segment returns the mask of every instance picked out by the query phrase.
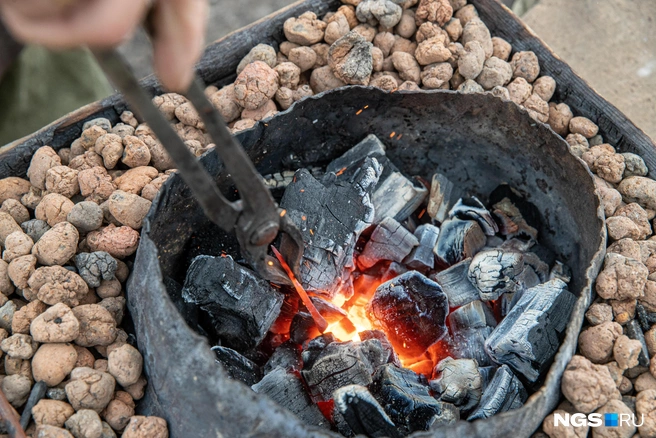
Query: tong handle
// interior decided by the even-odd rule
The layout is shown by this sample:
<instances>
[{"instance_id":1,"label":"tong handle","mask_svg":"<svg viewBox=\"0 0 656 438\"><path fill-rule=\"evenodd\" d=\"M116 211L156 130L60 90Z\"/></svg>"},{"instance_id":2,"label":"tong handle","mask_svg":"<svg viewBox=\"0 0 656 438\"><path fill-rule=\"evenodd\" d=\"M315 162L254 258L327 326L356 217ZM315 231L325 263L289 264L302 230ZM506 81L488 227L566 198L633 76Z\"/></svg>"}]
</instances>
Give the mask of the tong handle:
<instances>
[{"instance_id":1,"label":"tong handle","mask_svg":"<svg viewBox=\"0 0 656 438\"><path fill-rule=\"evenodd\" d=\"M146 120L150 127L176 164L182 178L190 188L193 194L210 220L227 232L232 232L241 212L240 203L228 201L218 189L214 181L195 155L191 153L171 125L152 102L151 98L140 85L123 57L113 49L99 50L93 49L93 54L103 70L123 95L131 107L142 120Z\"/></svg>"}]
</instances>

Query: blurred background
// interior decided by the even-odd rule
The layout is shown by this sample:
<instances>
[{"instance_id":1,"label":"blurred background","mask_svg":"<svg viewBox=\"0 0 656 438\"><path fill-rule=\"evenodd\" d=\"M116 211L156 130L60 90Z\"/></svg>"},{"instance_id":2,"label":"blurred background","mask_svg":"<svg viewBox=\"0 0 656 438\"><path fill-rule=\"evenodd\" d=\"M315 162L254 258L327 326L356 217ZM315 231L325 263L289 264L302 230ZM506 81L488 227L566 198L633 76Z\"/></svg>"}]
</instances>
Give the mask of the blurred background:
<instances>
[{"instance_id":1,"label":"blurred background","mask_svg":"<svg viewBox=\"0 0 656 438\"><path fill-rule=\"evenodd\" d=\"M625 113L637 126L656 140L656 0L502 0L505 4L524 20L546 43L598 92ZM9 43L0 48L0 102L30 102L29 108L40 108L38 112L31 109L29 115L17 105L0 105L0 145L28 134L82 105L112 94L111 87L105 82L91 79L99 76L97 69L82 53L76 52L54 55L36 47L23 48L17 61L11 59L20 50L19 46ZM211 42L294 2L293 0L210 0L211 7L206 42ZM120 48L142 78L151 73L152 58L149 44L144 34L139 33ZM65 80L68 72L82 69L88 72L89 83ZM44 82L42 76L36 81L37 71L47 67L52 73L52 82Z\"/></svg>"}]
</instances>

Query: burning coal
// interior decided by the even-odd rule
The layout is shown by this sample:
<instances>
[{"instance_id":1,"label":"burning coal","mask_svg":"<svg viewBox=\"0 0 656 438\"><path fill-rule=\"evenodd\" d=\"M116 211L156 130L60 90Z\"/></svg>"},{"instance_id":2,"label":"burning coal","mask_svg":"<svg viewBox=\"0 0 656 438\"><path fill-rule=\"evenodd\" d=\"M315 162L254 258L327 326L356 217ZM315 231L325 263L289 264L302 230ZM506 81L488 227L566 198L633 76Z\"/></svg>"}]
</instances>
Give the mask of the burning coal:
<instances>
[{"instance_id":1,"label":"burning coal","mask_svg":"<svg viewBox=\"0 0 656 438\"><path fill-rule=\"evenodd\" d=\"M484 418L522 406L531 391L539 385L561 342L575 298L567 289L568 270L538 239L540 212L509 186L501 186L487 196L487 205L475 197L459 197L458 188L444 176L436 173L430 182L405 176L386 156L383 144L372 135L327 166L325 174L301 169L290 178L272 176L277 189L284 188L280 205L302 232L305 249L298 279L284 263L285 237L273 250L294 284L294 288L270 284L230 257L197 256L189 268L182 295L186 302L200 306L206 318L205 331L217 342L217 360L231 377L247 383L257 393L267 395L310 424L337 430L346 436L360 435L397 437L466 419Z\"/></svg>"}]
</instances>

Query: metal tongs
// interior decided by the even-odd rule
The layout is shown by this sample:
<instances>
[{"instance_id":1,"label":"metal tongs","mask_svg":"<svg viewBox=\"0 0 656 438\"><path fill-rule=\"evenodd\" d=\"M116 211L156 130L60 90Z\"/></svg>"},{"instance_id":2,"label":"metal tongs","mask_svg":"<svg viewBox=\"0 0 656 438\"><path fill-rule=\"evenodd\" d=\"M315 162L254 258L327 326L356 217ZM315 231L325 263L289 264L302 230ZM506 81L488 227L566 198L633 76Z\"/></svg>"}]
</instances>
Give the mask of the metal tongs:
<instances>
[{"instance_id":1,"label":"metal tongs","mask_svg":"<svg viewBox=\"0 0 656 438\"><path fill-rule=\"evenodd\" d=\"M231 134L223 118L206 97L199 78L195 78L185 96L196 109L203 121L207 131L215 145L215 149L233 180L241 199L234 202L228 201L219 190L214 181L196 157L186 146L168 121L152 102L151 97L140 85L126 60L115 50L92 50L99 64L109 79L123 95L127 102L141 120L147 123L172 158L182 178L189 187L210 220L227 232L234 231L241 248L241 253L245 260L264 278L275 283L292 285L290 279L276 259L268 255L268 248L281 230L291 239L285 239L285 252L287 263L297 277L304 248L301 233L285 212L278 207L253 164L241 145Z\"/></svg>"}]
</instances>

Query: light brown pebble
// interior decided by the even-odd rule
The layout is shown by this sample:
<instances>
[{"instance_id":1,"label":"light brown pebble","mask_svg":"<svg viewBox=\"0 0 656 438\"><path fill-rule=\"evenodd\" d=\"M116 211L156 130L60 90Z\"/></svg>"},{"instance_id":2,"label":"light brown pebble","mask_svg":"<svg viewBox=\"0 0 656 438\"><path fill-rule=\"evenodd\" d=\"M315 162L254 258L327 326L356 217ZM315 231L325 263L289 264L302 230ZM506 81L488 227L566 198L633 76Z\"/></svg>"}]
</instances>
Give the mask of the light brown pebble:
<instances>
[{"instance_id":1,"label":"light brown pebble","mask_svg":"<svg viewBox=\"0 0 656 438\"><path fill-rule=\"evenodd\" d=\"M348 21L346 17L343 13L337 12L333 17L327 25L325 30L324 39L327 44L332 44L340 38L347 34L351 29Z\"/></svg>"},{"instance_id":2,"label":"light brown pebble","mask_svg":"<svg viewBox=\"0 0 656 438\"><path fill-rule=\"evenodd\" d=\"M67 222L60 222L55 225L43 235L33 247L32 254L36 256L39 263L48 266L65 264L75 254L79 238L79 234L76 228L71 224Z\"/></svg>"},{"instance_id":3,"label":"light brown pebble","mask_svg":"<svg viewBox=\"0 0 656 438\"><path fill-rule=\"evenodd\" d=\"M509 61L510 54L512 51L512 46L505 39L498 37L492 37L491 39L493 46L493 52L492 56L494 56L505 61Z\"/></svg>"},{"instance_id":4,"label":"light brown pebble","mask_svg":"<svg viewBox=\"0 0 656 438\"><path fill-rule=\"evenodd\" d=\"M638 376L635 380L634 389L639 392L652 389L656 389L656 378L654 378L650 372L645 372Z\"/></svg>"},{"instance_id":5,"label":"light brown pebble","mask_svg":"<svg viewBox=\"0 0 656 438\"><path fill-rule=\"evenodd\" d=\"M106 130L99 126L93 125L83 130L81 135L79 139L79 146L88 151L94 147L98 138L102 137L103 135L107 134L107 130Z\"/></svg>"},{"instance_id":6,"label":"light brown pebble","mask_svg":"<svg viewBox=\"0 0 656 438\"><path fill-rule=\"evenodd\" d=\"M27 193L22 196L20 200L21 204L30 209L35 209L42 197L42 191L32 186L31 186Z\"/></svg>"},{"instance_id":7,"label":"light brown pebble","mask_svg":"<svg viewBox=\"0 0 656 438\"><path fill-rule=\"evenodd\" d=\"M426 21L433 22L441 26L448 22L453 17L453 9L449 1L450 0L420 0L415 16L416 16L416 24L419 25Z\"/></svg>"},{"instance_id":8,"label":"light brown pebble","mask_svg":"<svg viewBox=\"0 0 656 438\"><path fill-rule=\"evenodd\" d=\"M175 109L180 105L184 104L188 100L180 94L174 93L167 93L153 97L153 102L169 121L175 119Z\"/></svg>"},{"instance_id":9,"label":"light brown pebble","mask_svg":"<svg viewBox=\"0 0 656 438\"><path fill-rule=\"evenodd\" d=\"M61 159L54 150L49 146L43 146L36 151L32 157L29 167L27 171L27 176L33 186L40 189L45 189L46 174L49 169L56 166L61 166Z\"/></svg>"},{"instance_id":10,"label":"light brown pebble","mask_svg":"<svg viewBox=\"0 0 656 438\"><path fill-rule=\"evenodd\" d=\"M35 300L24 306L14 313L12 321L12 333L15 334L21 333L22 334L30 334L30 326L33 320L43 313L48 308L45 304L39 300ZM36 338L35 341L40 342Z\"/></svg>"},{"instance_id":11,"label":"light brown pebble","mask_svg":"<svg viewBox=\"0 0 656 438\"><path fill-rule=\"evenodd\" d=\"M56 386L65 380L66 376L68 376L74 368L78 357L77 353L73 345L65 343L50 343L41 345L34 356L32 363L32 371L35 381L43 381L50 387Z\"/></svg>"},{"instance_id":12,"label":"light brown pebble","mask_svg":"<svg viewBox=\"0 0 656 438\"><path fill-rule=\"evenodd\" d=\"M464 47L465 52L458 58L458 71L464 78L472 80L479 76L484 66L485 58L484 50L478 41L473 41L466 44Z\"/></svg>"},{"instance_id":13,"label":"light brown pebble","mask_svg":"<svg viewBox=\"0 0 656 438\"><path fill-rule=\"evenodd\" d=\"M258 44L250 50L250 51L240 62L237 67L237 74L241 73L245 68L249 64L255 61L261 61L266 63L273 69L276 65L276 52L274 48L269 45L265 44Z\"/></svg>"},{"instance_id":14,"label":"light brown pebble","mask_svg":"<svg viewBox=\"0 0 656 438\"><path fill-rule=\"evenodd\" d=\"M640 230L636 224L628 218L624 217L611 217L606 220L608 235L612 240L617 240L627 238L638 239L640 235Z\"/></svg>"},{"instance_id":15,"label":"light brown pebble","mask_svg":"<svg viewBox=\"0 0 656 438\"><path fill-rule=\"evenodd\" d=\"M554 420L554 414L558 414L562 416L570 415L570 413L560 409L557 409L543 420L542 428L549 438L584 438L588 436L589 426L586 424L582 426L573 426L571 423L565 426L559 424L555 427Z\"/></svg>"},{"instance_id":16,"label":"light brown pebble","mask_svg":"<svg viewBox=\"0 0 656 438\"><path fill-rule=\"evenodd\" d=\"M88 201L85 201L75 204L67 216L67 221L76 227L82 233L96 230L102 226L103 218L103 213L100 207L96 203Z\"/></svg>"},{"instance_id":17,"label":"light brown pebble","mask_svg":"<svg viewBox=\"0 0 656 438\"><path fill-rule=\"evenodd\" d=\"M305 46L292 49L289 54L289 61L296 65L300 69L302 73L311 69L316 65L318 57L316 51L309 47L303 47Z\"/></svg>"},{"instance_id":18,"label":"light brown pebble","mask_svg":"<svg viewBox=\"0 0 656 438\"><path fill-rule=\"evenodd\" d=\"M469 4L457 10L457 12L453 15L460 20L464 27L471 19L478 18L479 14L474 5Z\"/></svg>"},{"instance_id":19,"label":"light brown pebble","mask_svg":"<svg viewBox=\"0 0 656 438\"><path fill-rule=\"evenodd\" d=\"M118 123L112 128L111 133L112 134L116 135L122 138L128 135L134 135L135 131L135 127L122 123ZM60 152L60 157L61 155L61 149Z\"/></svg>"},{"instance_id":20,"label":"light brown pebble","mask_svg":"<svg viewBox=\"0 0 656 438\"><path fill-rule=\"evenodd\" d=\"M67 403L63 401L45 399L41 399L32 409L32 415L37 426L44 425L49 425L58 427L62 427L67 419L76 411Z\"/></svg>"},{"instance_id":21,"label":"light brown pebble","mask_svg":"<svg viewBox=\"0 0 656 438\"><path fill-rule=\"evenodd\" d=\"M78 171L67 166L53 166L46 172L45 183L45 189L51 193L57 193L66 197L69 198L79 193Z\"/></svg>"},{"instance_id":22,"label":"light brown pebble","mask_svg":"<svg viewBox=\"0 0 656 438\"><path fill-rule=\"evenodd\" d=\"M235 120L240 116L241 108L238 103L234 91L234 84L227 85L215 93L209 98L214 107L218 109L226 122L229 123ZM160 170L163 170L155 165L155 161L153 156L153 165ZM151 156L153 155L152 148L151 150Z\"/></svg>"},{"instance_id":23,"label":"light brown pebble","mask_svg":"<svg viewBox=\"0 0 656 438\"><path fill-rule=\"evenodd\" d=\"M101 300L98 304L108 310L116 322L117 325L120 325L123 319L124 314L126 310L126 299L122 296L118 296L116 297L108 297Z\"/></svg>"},{"instance_id":24,"label":"light brown pebble","mask_svg":"<svg viewBox=\"0 0 656 438\"><path fill-rule=\"evenodd\" d=\"M101 203L107 200L107 199L116 188L114 183L104 167L94 167L89 169L83 170L78 174L78 179L82 196L89 198L97 203Z\"/></svg>"},{"instance_id":25,"label":"light brown pebble","mask_svg":"<svg viewBox=\"0 0 656 438\"><path fill-rule=\"evenodd\" d=\"M611 253L606 255L604 268L598 277L595 288L600 297L607 299L616 299L621 300L638 298L641 294L645 286L649 273L647 269L640 261L624 257L618 254Z\"/></svg>"},{"instance_id":26,"label":"light brown pebble","mask_svg":"<svg viewBox=\"0 0 656 438\"><path fill-rule=\"evenodd\" d=\"M40 425L36 427L35 434L35 438L75 438L67 430L57 427L49 425Z\"/></svg>"},{"instance_id":27,"label":"light brown pebble","mask_svg":"<svg viewBox=\"0 0 656 438\"><path fill-rule=\"evenodd\" d=\"M268 118L276 114L278 111L276 104L273 100L268 100L260 107L254 110L243 109L242 114L242 119L248 119L259 121Z\"/></svg>"},{"instance_id":28,"label":"light brown pebble","mask_svg":"<svg viewBox=\"0 0 656 438\"><path fill-rule=\"evenodd\" d=\"M450 79L453 75L453 68L448 62L442 62L429 65L421 72L421 79L422 83L426 89L436 89L448 87Z\"/></svg>"},{"instance_id":29,"label":"light brown pebble","mask_svg":"<svg viewBox=\"0 0 656 438\"><path fill-rule=\"evenodd\" d=\"M13 217L17 224L21 224L26 221L30 220L30 214L26 207L21 204L20 201L11 198L5 200L0 208L0 211L8 213Z\"/></svg>"},{"instance_id":30,"label":"light brown pebble","mask_svg":"<svg viewBox=\"0 0 656 438\"><path fill-rule=\"evenodd\" d=\"M556 83L554 79L550 76L542 76L537 78L533 84L533 92L538 95L545 101L548 102L552 98L556 88Z\"/></svg>"},{"instance_id":31,"label":"light brown pebble","mask_svg":"<svg viewBox=\"0 0 656 438\"><path fill-rule=\"evenodd\" d=\"M145 393L145 389L147 382L143 375L139 377L139 378L135 384L129 386L124 388L126 392L128 392L134 400L139 400L143 397Z\"/></svg>"},{"instance_id":32,"label":"light brown pebble","mask_svg":"<svg viewBox=\"0 0 656 438\"><path fill-rule=\"evenodd\" d=\"M154 179L143 188L141 194L142 197L152 202L162 186L168 179L171 175L164 174Z\"/></svg>"},{"instance_id":33,"label":"light brown pebble","mask_svg":"<svg viewBox=\"0 0 656 438\"><path fill-rule=\"evenodd\" d=\"M577 411L584 413L589 413L606 404L609 400L619 398L620 394L613 380L607 367L593 364L587 359L582 356L575 355L567 366L563 374L561 385L561 389L564 395L574 406Z\"/></svg>"},{"instance_id":34,"label":"light brown pebble","mask_svg":"<svg viewBox=\"0 0 656 438\"><path fill-rule=\"evenodd\" d=\"M621 181L618 187L618 191L622 194L625 202L636 202L644 208L652 209L656 209L656 181L649 178L637 176L632 176Z\"/></svg>"},{"instance_id":35,"label":"light brown pebble","mask_svg":"<svg viewBox=\"0 0 656 438\"><path fill-rule=\"evenodd\" d=\"M8 266L7 272L9 277L15 286L21 289L28 288L28 280L34 271L37 263L37 258L33 255L27 255L25 256L19 257L13 260Z\"/></svg>"},{"instance_id":36,"label":"light brown pebble","mask_svg":"<svg viewBox=\"0 0 656 438\"><path fill-rule=\"evenodd\" d=\"M62 303L57 303L34 318L30 326L30 333L37 342L44 343L64 343L74 341L79 335L80 327L79 322L69 307Z\"/></svg>"},{"instance_id":37,"label":"light brown pebble","mask_svg":"<svg viewBox=\"0 0 656 438\"><path fill-rule=\"evenodd\" d=\"M0 294L7 296L11 295L15 289L8 272L9 270L9 264L1 259L0 262Z\"/></svg>"},{"instance_id":38,"label":"light brown pebble","mask_svg":"<svg viewBox=\"0 0 656 438\"><path fill-rule=\"evenodd\" d=\"M613 215L618 216L623 216L632 220L640 230L639 240L645 239L652 234L652 230L647 213L638 203L629 203L618 208Z\"/></svg>"},{"instance_id":39,"label":"light brown pebble","mask_svg":"<svg viewBox=\"0 0 656 438\"><path fill-rule=\"evenodd\" d=\"M23 196L29 191L32 186L30 182L25 179L17 177L8 177L0 179L0 203L4 203L8 199L13 199L19 202Z\"/></svg>"},{"instance_id":40,"label":"light brown pebble","mask_svg":"<svg viewBox=\"0 0 656 438\"><path fill-rule=\"evenodd\" d=\"M66 221L67 216L75 204L66 197L56 193L49 193L43 197L37 208L36 206L35 215L36 219L42 220L48 223L51 227L59 223Z\"/></svg>"},{"instance_id":41,"label":"light brown pebble","mask_svg":"<svg viewBox=\"0 0 656 438\"><path fill-rule=\"evenodd\" d=\"M504 86L509 82L512 76L512 69L510 64L493 56L485 60L483 68L480 74L475 80L486 90L490 90L497 86Z\"/></svg>"},{"instance_id":42,"label":"light brown pebble","mask_svg":"<svg viewBox=\"0 0 656 438\"><path fill-rule=\"evenodd\" d=\"M137 349L128 344L124 345L112 351L108 356L109 366L109 372L121 386L129 386L136 383L141 374L143 365L143 358Z\"/></svg>"},{"instance_id":43,"label":"light brown pebble","mask_svg":"<svg viewBox=\"0 0 656 438\"><path fill-rule=\"evenodd\" d=\"M582 331L579 336L579 349L585 357L594 363L605 363L609 361L612 356L615 340L622 335L622 329L620 325L615 322L605 322L596 326L590 327Z\"/></svg>"},{"instance_id":44,"label":"light brown pebble","mask_svg":"<svg viewBox=\"0 0 656 438\"><path fill-rule=\"evenodd\" d=\"M611 322L613 318L612 308L610 305L603 303L593 303L590 307L585 314L586 319L590 325L596 326L597 325L608 322Z\"/></svg>"},{"instance_id":45,"label":"light brown pebble","mask_svg":"<svg viewBox=\"0 0 656 438\"><path fill-rule=\"evenodd\" d=\"M316 68L328 65L328 54L330 47L330 45L323 43L318 43L309 47L315 52L316 58L313 67ZM300 59L298 60L299 64L297 64L303 71L304 66L308 65L312 58L308 52L304 62Z\"/></svg>"},{"instance_id":46,"label":"light brown pebble","mask_svg":"<svg viewBox=\"0 0 656 438\"><path fill-rule=\"evenodd\" d=\"M108 372L108 361L105 359L98 359L94 361L94 363L93 368L98 371L104 372Z\"/></svg>"},{"instance_id":47,"label":"light brown pebble","mask_svg":"<svg viewBox=\"0 0 656 438\"><path fill-rule=\"evenodd\" d=\"M113 279L111 280L102 280L100 286L96 288L96 292L98 296L102 299L110 297L116 297L120 295L121 291L121 282L117 279Z\"/></svg>"},{"instance_id":48,"label":"light brown pebble","mask_svg":"<svg viewBox=\"0 0 656 438\"><path fill-rule=\"evenodd\" d=\"M654 326L644 333L646 344L647 345L650 357L654 357L655 354L656 356L656 326Z\"/></svg>"},{"instance_id":49,"label":"light brown pebble","mask_svg":"<svg viewBox=\"0 0 656 438\"><path fill-rule=\"evenodd\" d=\"M574 117L570 120L569 127L570 132L574 133L578 133L589 139L595 136L598 132L598 126L591 121L587 118L583 117Z\"/></svg>"},{"instance_id":50,"label":"light brown pebble","mask_svg":"<svg viewBox=\"0 0 656 438\"><path fill-rule=\"evenodd\" d=\"M115 179L116 188L112 192L117 188L123 191L134 194L140 194L140 193L144 186L150 182L159 175L159 173L156 168L148 166L143 166L128 170L122 175ZM109 193L106 198L107 200L111 194Z\"/></svg>"},{"instance_id":51,"label":"light brown pebble","mask_svg":"<svg viewBox=\"0 0 656 438\"><path fill-rule=\"evenodd\" d=\"M526 109L531 117L535 120L543 123L547 123L549 118L549 108L548 103L541 99L537 94L534 93L524 101L523 105Z\"/></svg>"},{"instance_id":52,"label":"light brown pebble","mask_svg":"<svg viewBox=\"0 0 656 438\"><path fill-rule=\"evenodd\" d=\"M415 20L415 11L408 9L403 11L401 19L395 28L395 33L405 38L410 39L416 33L417 27Z\"/></svg>"},{"instance_id":53,"label":"light brown pebble","mask_svg":"<svg viewBox=\"0 0 656 438\"><path fill-rule=\"evenodd\" d=\"M417 61L420 65L424 66L435 63L439 63L447 61L451 56L451 52L447 47L448 43L445 39L445 35L440 35L425 40L419 43L414 54Z\"/></svg>"},{"instance_id":54,"label":"light brown pebble","mask_svg":"<svg viewBox=\"0 0 656 438\"><path fill-rule=\"evenodd\" d=\"M274 70L278 73L280 85L282 87L286 87L291 89L295 89L299 83L301 73L300 68L291 62L286 62L276 66Z\"/></svg>"},{"instance_id":55,"label":"light brown pebble","mask_svg":"<svg viewBox=\"0 0 656 438\"><path fill-rule=\"evenodd\" d=\"M112 398L115 387L115 380L110 374L97 371L91 368L82 367L73 369L71 373L71 380L66 384L65 388L68 399L71 404L76 411L82 409L91 409L97 412L102 411L107 405Z\"/></svg>"},{"instance_id":56,"label":"light brown pebble","mask_svg":"<svg viewBox=\"0 0 656 438\"><path fill-rule=\"evenodd\" d=\"M548 123L555 132L560 135L564 137L569 133L569 123L573 117L572 111L567 104L563 103L555 103L548 105L550 106L549 115L549 119Z\"/></svg>"},{"instance_id":57,"label":"light brown pebble","mask_svg":"<svg viewBox=\"0 0 656 438\"><path fill-rule=\"evenodd\" d=\"M102 422L98 413L93 410L87 409L80 409L65 422L66 427L75 438L102 438Z\"/></svg>"},{"instance_id":58,"label":"light brown pebble","mask_svg":"<svg viewBox=\"0 0 656 438\"><path fill-rule=\"evenodd\" d=\"M151 206L151 202L137 195L117 190L110 197L108 201L110 213L122 224L130 227L134 229L140 229L143 221Z\"/></svg>"},{"instance_id":59,"label":"light brown pebble","mask_svg":"<svg viewBox=\"0 0 656 438\"><path fill-rule=\"evenodd\" d=\"M150 417L136 415L131 418L129 423L123 433L122 438L168 438L168 429L165 420L159 417L150 416Z\"/></svg>"},{"instance_id":60,"label":"light brown pebble","mask_svg":"<svg viewBox=\"0 0 656 438\"><path fill-rule=\"evenodd\" d=\"M489 30L485 24L479 18L473 18L464 25L461 39L461 43L465 46L470 42L475 41L479 42L484 51L486 59L493 55L493 44Z\"/></svg>"},{"instance_id":61,"label":"light brown pebble","mask_svg":"<svg viewBox=\"0 0 656 438\"><path fill-rule=\"evenodd\" d=\"M395 38L395 42L392 48L391 53L400 52L405 52L415 56L416 51L418 47L418 43L406 39L396 35ZM448 38L445 34L443 38Z\"/></svg>"},{"instance_id":62,"label":"light brown pebble","mask_svg":"<svg viewBox=\"0 0 656 438\"><path fill-rule=\"evenodd\" d=\"M101 346L106 346L115 341L117 335L116 322L110 313L104 308L97 304L80 305L72 309L72 311L79 323L80 327L79 335L75 340L76 344L84 347Z\"/></svg>"},{"instance_id":63,"label":"light brown pebble","mask_svg":"<svg viewBox=\"0 0 656 438\"><path fill-rule=\"evenodd\" d=\"M37 343L32 338L32 337L26 334L13 334L0 342L0 347L10 358L26 360L32 358L37 348Z\"/></svg>"},{"instance_id":64,"label":"light brown pebble","mask_svg":"<svg viewBox=\"0 0 656 438\"><path fill-rule=\"evenodd\" d=\"M134 406L131 406L123 401L115 398L108 405L103 413L103 417L112 428L118 431L122 431L128 424L131 418L135 413Z\"/></svg>"},{"instance_id":65,"label":"light brown pebble","mask_svg":"<svg viewBox=\"0 0 656 438\"><path fill-rule=\"evenodd\" d=\"M391 55L394 66L398 72L402 80L414 82L418 84L421 79L421 68L413 56L404 52L396 52Z\"/></svg>"},{"instance_id":66,"label":"light brown pebble","mask_svg":"<svg viewBox=\"0 0 656 438\"><path fill-rule=\"evenodd\" d=\"M91 251L104 251L116 258L123 258L133 254L137 250L139 239L139 233L131 228L125 226L119 227L112 224L98 231L91 232L87 237L87 242Z\"/></svg>"},{"instance_id":67,"label":"light brown pebble","mask_svg":"<svg viewBox=\"0 0 656 438\"><path fill-rule=\"evenodd\" d=\"M77 353L77 360L74 368L78 368L83 367L93 368L94 362L95 362L95 358L92 352L88 349L77 345L73 345Z\"/></svg>"},{"instance_id":68,"label":"light brown pebble","mask_svg":"<svg viewBox=\"0 0 656 438\"><path fill-rule=\"evenodd\" d=\"M0 245L4 246L5 240L9 235L15 232L21 232L22 228L16 222L12 216L6 212L0 211Z\"/></svg>"},{"instance_id":69,"label":"light brown pebble","mask_svg":"<svg viewBox=\"0 0 656 438\"><path fill-rule=\"evenodd\" d=\"M636 399L636 412L644 421L642 425L638 428L641 437L651 437L656 436L656 389L650 389L638 393Z\"/></svg>"},{"instance_id":70,"label":"light brown pebble","mask_svg":"<svg viewBox=\"0 0 656 438\"><path fill-rule=\"evenodd\" d=\"M642 345L640 341L631 339L624 335L621 335L616 339L613 351L614 358L620 368L624 370L638 365L638 358L641 352Z\"/></svg>"},{"instance_id":71,"label":"light brown pebble","mask_svg":"<svg viewBox=\"0 0 656 438\"><path fill-rule=\"evenodd\" d=\"M525 51L521 52L518 52L514 54L511 61L511 65L513 68L513 78L519 77L523 78L530 83L534 82L540 72L540 68L538 59L534 52L530 51Z\"/></svg>"},{"instance_id":72,"label":"light brown pebble","mask_svg":"<svg viewBox=\"0 0 656 438\"><path fill-rule=\"evenodd\" d=\"M611 427L601 426L593 429L593 438L630 438L636 433L636 427L632 425L630 421L626 421L621 423L616 427ZM609 401L602 407L595 412L604 418L604 414L609 413L615 413L621 415L619 416L633 415L633 411L620 400L616 399Z\"/></svg>"},{"instance_id":73,"label":"light brown pebble","mask_svg":"<svg viewBox=\"0 0 656 438\"><path fill-rule=\"evenodd\" d=\"M324 66L314 70L311 75L310 83L312 90L316 93L320 93L331 89L340 87L346 85L342 80L336 77L333 73L332 69L328 66Z\"/></svg>"},{"instance_id":74,"label":"light brown pebble","mask_svg":"<svg viewBox=\"0 0 656 438\"><path fill-rule=\"evenodd\" d=\"M16 231L16 232L10 234L5 240L5 250L2 255L2 259L6 262L10 262L16 258L30 254L34 244L31 238L25 233Z\"/></svg>"},{"instance_id":75,"label":"light brown pebble","mask_svg":"<svg viewBox=\"0 0 656 438\"><path fill-rule=\"evenodd\" d=\"M146 166L150 163L151 157L150 151L144 142L137 137L133 136L127 136L122 139L124 147L123 154L121 160L125 165L131 168Z\"/></svg>"},{"instance_id":76,"label":"light brown pebble","mask_svg":"<svg viewBox=\"0 0 656 438\"><path fill-rule=\"evenodd\" d=\"M41 301L49 305L54 305L58 303L63 303L69 306L76 306L87 294L89 290L87 284L78 274L67 269L61 266L45 266L37 269L31 276L28 282L29 287Z\"/></svg>"},{"instance_id":77,"label":"light brown pebble","mask_svg":"<svg viewBox=\"0 0 656 438\"><path fill-rule=\"evenodd\" d=\"M318 19L316 15L312 12L307 12L296 18L290 18L285 21L283 28L286 39L289 41L300 45L307 46L317 43L323 40L326 27L326 23Z\"/></svg>"},{"instance_id":78,"label":"light brown pebble","mask_svg":"<svg viewBox=\"0 0 656 438\"><path fill-rule=\"evenodd\" d=\"M523 77L518 77L508 84L507 88L509 92L511 100L518 105L522 105L532 94L532 85L527 82Z\"/></svg>"},{"instance_id":79,"label":"light brown pebble","mask_svg":"<svg viewBox=\"0 0 656 438\"><path fill-rule=\"evenodd\" d=\"M242 107L248 109L255 109L261 106L265 102L273 97L278 88L278 73L262 61L255 61L247 66L236 79L235 84L235 95L237 103Z\"/></svg>"},{"instance_id":80,"label":"light brown pebble","mask_svg":"<svg viewBox=\"0 0 656 438\"><path fill-rule=\"evenodd\" d=\"M83 154L75 157L71 159L68 166L80 172L86 170L96 167L104 167L104 162L102 156L98 155L95 151L90 150L85 152ZM79 179L79 173L78 175L78 181Z\"/></svg>"},{"instance_id":81,"label":"light brown pebble","mask_svg":"<svg viewBox=\"0 0 656 438\"><path fill-rule=\"evenodd\" d=\"M31 386L31 382L30 378L20 374L7 375L1 382L0 387L6 398L13 407L17 408L24 405L30 393Z\"/></svg>"},{"instance_id":82,"label":"light brown pebble","mask_svg":"<svg viewBox=\"0 0 656 438\"><path fill-rule=\"evenodd\" d=\"M243 119L234 123L232 130L233 134L249 129L253 128L257 123L258 122L252 119Z\"/></svg>"}]
</instances>

